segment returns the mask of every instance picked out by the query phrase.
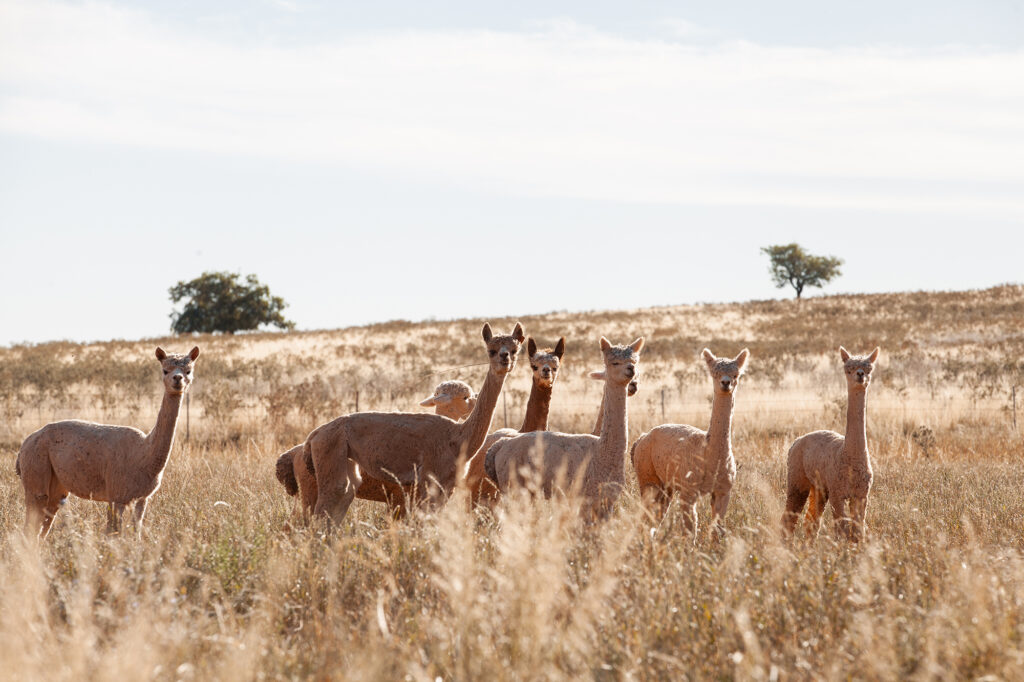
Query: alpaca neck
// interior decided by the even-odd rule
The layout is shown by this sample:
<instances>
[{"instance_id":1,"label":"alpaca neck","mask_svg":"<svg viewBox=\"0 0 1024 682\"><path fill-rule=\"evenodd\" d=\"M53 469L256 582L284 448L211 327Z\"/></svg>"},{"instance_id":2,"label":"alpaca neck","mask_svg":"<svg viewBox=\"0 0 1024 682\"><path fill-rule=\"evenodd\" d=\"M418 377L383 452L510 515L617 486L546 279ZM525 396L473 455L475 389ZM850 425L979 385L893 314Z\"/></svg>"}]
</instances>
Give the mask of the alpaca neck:
<instances>
[{"instance_id":1,"label":"alpaca neck","mask_svg":"<svg viewBox=\"0 0 1024 682\"><path fill-rule=\"evenodd\" d=\"M592 434L600 437L604 421L604 410L606 402L604 395L602 391L602 400L600 405L596 422Z\"/></svg>"},{"instance_id":2,"label":"alpaca neck","mask_svg":"<svg viewBox=\"0 0 1024 682\"><path fill-rule=\"evenodd\" d=\"M166 465L173 442L177 418L179 413L183 395L165 392L158 416L156 425L146 437L144 455L145 460L143 463L147 472L155 477L161 473Z\"/></svg>"},{"instance_id":3,"label":"alpaca neck","mask_svg":"<svg viewBox=\"0 0 1024 682\"><path fill-rule=\"evenodd\" d=\"M845 448L847 456L859 460L866 460L868 456L866 433L866 390L850 389L848 397L847 422L845 441Z\"/></svg>"},{"instance_id":4,"label":"alpaca neck","mask_svg":"<svg viewBox=\"0 0 1024 682\"><path fill-rule=\"evenodd\" d=\"M552 390L552 385L543 386L535 377L527 404L524 422L518 431L522 432L543 431L547 430L548 417Z\"/></svg>"},{"instance_id":5,"label":"alpaca neck","mask_svg":"<svg viewBox=\"0 0 1024 682\"><path fill-rule=\"evenodd\" d=\"M734 392L724 394L716 390L713 400L710 425L707 434L707 441L708 455L716 459L726 456L730 450L731 428L731 423L734 404Z\"/></svg>"},{"instance_id":6,"label":"alpaca neck","mask_svg":"<svg viewBox=\"0 0 1024 682\"><path fill-rule=\"evenodd\" d=\"M465 455L469 457L473 456L483 443L489 431L494 410L506 376L496 374L493 370L489 370L483 386L478 395L477 402L473 410L466 420L458 425L460 436L458 440L465 448Z\"/></svg>"},{"instance_id":7,"label":"alpaca neck","mask_svg":"<svg viewBox=\"0 0 1024 682\"><path fill-rule=\"evenodd\" d=\"M602 426L598 444L598 450L596 458L604 467L623 469L625 464L625 455L627 443L628 421L626 406L627 394L627 385L618 385L606 380L603 401L602 418Z\"/></svg>"}]
</instances>

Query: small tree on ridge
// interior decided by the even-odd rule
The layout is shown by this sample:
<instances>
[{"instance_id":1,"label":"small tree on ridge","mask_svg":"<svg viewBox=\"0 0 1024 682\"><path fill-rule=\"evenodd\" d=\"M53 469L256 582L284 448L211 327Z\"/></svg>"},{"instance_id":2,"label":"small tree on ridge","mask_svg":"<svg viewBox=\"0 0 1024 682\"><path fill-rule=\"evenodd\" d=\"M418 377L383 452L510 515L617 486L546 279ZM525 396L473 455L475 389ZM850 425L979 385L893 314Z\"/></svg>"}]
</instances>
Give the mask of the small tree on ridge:
<instances>
[{"instance_id":1,"label":"small tree on ridge","mask_svg":"<svg viewBox=\"0 0 1024 682\"><path fill-rule=\"evenodd\" d=\"M788 284L794 288L797 299L800 299L805 286L820 287L842 274L840 268L843 263L842 259L830 256L817 256L807 253L796 242L785 245L773 245L761 248L761 251L770 257L770 272L777 288L782 288Z\"/></svg>"},{"instance_id":2,"label":"small tree on ridge","mask_svg":"<svg viewBox=\"0 0 1024 682\"><path fill-rule=\"evenodd\" d=\"M182 310L171 312L172 330L177 333L187 333L194 332L207 333L220 331L229 334L241 331L258 329L263 324L275 326L281 329L292 329L296 324L284 318L282 310L288 306L281 297L271 295L268 287L261 284L254 274L247 275L243 283L240 273L220 272L204 272L201 276L189 281L181 281L169 289L171 300L175 304L184 299L188 299Z\"/></svg>"}]
</instances>

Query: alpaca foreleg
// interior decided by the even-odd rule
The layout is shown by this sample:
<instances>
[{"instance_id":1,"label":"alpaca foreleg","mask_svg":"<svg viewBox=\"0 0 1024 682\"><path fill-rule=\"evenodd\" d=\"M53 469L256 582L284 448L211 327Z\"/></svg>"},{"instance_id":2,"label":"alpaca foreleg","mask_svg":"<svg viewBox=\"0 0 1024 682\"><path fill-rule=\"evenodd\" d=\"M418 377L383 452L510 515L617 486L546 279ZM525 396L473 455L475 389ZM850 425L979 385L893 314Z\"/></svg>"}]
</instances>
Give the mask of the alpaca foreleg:
<instances>
[{"instance_id":1,"label":"alpaca foreleg","mask_svg":"<svg viewBox=\"0 0 1024 682\"><path fill-rule=\"evenodd\" d=\"M783 527L784 533L788 536L792 534L795 528L809 495L809 489L799 489L791 488L787 495L786 506L783 518Z\"/></svg>"},{"instance_id":2,"label":"alpaca foreleg","mask_svg":"<svg viewBox=\"0 0 1024 682\"><path fill-rule=\"evenodd\" d=\"M866 516L867 497L861 498L854 498L850 500L850 540L854 542L859 542L864 536L866 532L866 526L865 522Z\"/></svg>"},{"instance_id":3,"label":"alpaca foreleg","mask_svg":"<svg viewBox=\"0 0 1024 682\"><path fill-rule=\"evenodd\" d=\"M121 503L109 502L107 508L107 519L108 517L107 530L107 534L119 534L121 530L121 522L126 505Z\"/></svg>"},{"instance_id":4,"label":"alpaca foreleg","mask_svg":"<svg viewBox=\"0 0 1024 682\"><path fill-rule=\"evenodd\" d=\"M715 537L719 539L724 536L725 531L724 520L730 497L732 491L728 490L720 492L712 492L711 496L712 514L711 530L714 532Z\"/></svg>"},{"instance_id":5,"label":"alpaca foreleg","mask_svg":"<svg viewBox=\"0 0 1024 682\"><path fill-rule=\"evenodd\" d=\"M806 521L806 531L809 539L813 539L818 535L820 528L821 518L829 498L828 493L823 489L816 487L812 487L809 494L808 507Z\"/></svg>"},{"instance_id":6,"label":"alpaca foreleg","mask_svg":"<svg viewBox=\"0 0 1024 682\"><path fill-rule=\"evenodd\" d=\"M133 508L132 519L133 526L138 536L141 537L143 530L143 522L148 503L148 498L139 498L135 503Z\"/></svg>"},{"instance_id":7,"label":"alpaca foreleg","mask_svg":"<svg viewBox=\"0 0 1024 682\"><path fill-rule=\"evenodd\" d=\"M339 479L330 483L318 480L318 496L315 513L317 517L326 516L330 527L335 524L340 524L344 518L351 504L362 481L358 466L353 460L346 458L342 464ZM322 470L318 466L318 472Z\"/></svg>"},{"instance_id":8,"label":"alpaca foreleg","mask_svg":"<svg viewBox=\"0 0 1024 682\"><path fill-rule=\"evenodd\" d=\"M834 527L837 537L848 537L848 527L849 519L846 510L846 498L831 498L830 503L832 508L834 519Z\"/></svg>"}]
</instances>

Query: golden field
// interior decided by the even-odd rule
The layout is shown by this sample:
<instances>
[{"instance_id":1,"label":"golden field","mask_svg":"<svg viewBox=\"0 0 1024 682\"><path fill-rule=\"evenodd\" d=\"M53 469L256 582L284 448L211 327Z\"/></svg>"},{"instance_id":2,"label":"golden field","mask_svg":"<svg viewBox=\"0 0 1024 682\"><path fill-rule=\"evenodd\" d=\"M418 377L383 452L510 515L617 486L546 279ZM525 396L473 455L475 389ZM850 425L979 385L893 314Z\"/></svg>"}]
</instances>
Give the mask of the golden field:
<instances>
[{"instance_id":1,"label":"golden field","mask_svg":"<svg viewBox=\"0 0 1024 682\"><path fill-rule=\"evenodd\" d=\"M622 344L644 335L639 394L629 400L630 439L664 421L708 426L711 391L700 349L731 356L747 346L752 356L737 395L732 444L740 467L721 542L702 534L694 545L686 539L675 507L660 526L642 513L634 483L608 523L581 527L567 502L510 498L495 513L467 513L464 499L454 499L440 511L393 523L378 504L356 500L340 531L330 538L302 528L273 472L276 457L320 423L357 408L413 411L442 379L460 378L479 388L486 359L479 333L484 319L387 323L332 331L156 339L89 344L55 343L0 349L0 678L17 679L619 679L727 678L764 679L1024 678L1024 286L1008 285L981 291L868 295L516 317L543 347L566 335L569 345L552 401L550 424L556 431L589 431L597 415L601 386L586 375L600 367L599 336ZM154 346L180 353L201 346L186 424L184 411L162 485L148 508L144 538L105 535L105 505L69 497L41 551L26 546L20 533L25 505L13 464L22 438L49 421L73 417L151 428L162 393ZM787 446L796 436L818 428L844 429L846 390L837 345L859 353L881 345L882 354L868 397L868 438L876 474L868 509L868 541L854 548L833 539L828 511L818 540L787 543L780 538ZM495 411L494 426L519 426L530 386L529 365L521 358ZM508 331L515 319L491 319L495 331ZM1013 386L1017 387L1019 431L1014 429Z\"/></svg>"}]
</instances>

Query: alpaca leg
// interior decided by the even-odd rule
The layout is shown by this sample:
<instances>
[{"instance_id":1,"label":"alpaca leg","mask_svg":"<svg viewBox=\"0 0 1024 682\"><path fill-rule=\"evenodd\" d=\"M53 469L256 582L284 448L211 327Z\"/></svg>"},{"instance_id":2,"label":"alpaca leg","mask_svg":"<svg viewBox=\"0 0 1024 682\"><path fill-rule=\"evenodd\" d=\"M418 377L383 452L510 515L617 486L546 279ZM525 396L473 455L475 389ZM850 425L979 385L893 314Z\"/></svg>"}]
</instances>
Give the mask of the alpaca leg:
<instances>
[{"instance_id":1,"label":"alpaca leg","mask_svg":"<svg viewBox=\"0 0 1024 682\"><path fill-rule=\"evenodd\" d=\"M724 518L727 509L731 491L713 492L711 495L712 513L713 512L711 527L715 535L719 539L724 536L725 529L724 524Z\"/></svg>"},{"instance_id":2,"label":"alpaca leg","mask_svg":"<svg viewBox=\"0 0 1024 682\"><path fill-rule=\"evenodd\" d=\"M806 522L806 529L808 538L812 539L816 537L820 529L821 517L828 501L828 493L822 489L813 486L810 491Z\"/></svg>"},{"instance_id":3,"label":"alpaca leg","mask_svg":"<svg viewBox=\"0 0 1024 682\"><path fill-rule=\"evenodd\" d=\"M783 528L786 535L792 535L810 493L810 489L802 489L793 487L789 489L786 502L786 509L783 516Z\"/></svg>"},{"instance_id":4,"label":"alpaca leg","mask_svg":"<svg viewBox=\"0 0 1024 682\"><path fill-rule=\"evenodd\" d=\"M696 501L684 503L681 508L681 512L686 530L692 537L695 544L698 530L697 508Z\"/></svg>"},{"instance_id":5,"label":"alpaca leg","mask_svg":"<svg viewBox=\"0 0 1024 682\"><path fill-rule=\"evenodd\" d=\"M329 485L328 482L318 480L318 497L315 512L316 517L326 516L329 524L340 524L353 500L362 481L357 464L353 461L346 458L340 478ZM317 472L322 471L322 467L317 466Z\"/></svg>"},{"instance_id":6,"label":"alpaca leg","mask_svg":"<svg viewBox=\"0 0 1024 682\"><path fill-rule=\"evenodd\" d=\"M45 498L44 513L41 526L40 534L40 538L45 539L49 533L53 520L61 505L67 498L69 491L63 487L55 475L50 477L49 482L49 489Z\"/></svg>"},{"instance_id":7,"label":"alpaca leg","mask_svg":"<svg viewBox=\"0 0 1024 682\"><path fill-rule=\"evenodd\" d=\"M830 501L834 517L834 526L837 537L847 537L848 518L846 512L846 498L833 498Z\"/></svg>"},{"instance_id":8,"label":"alpaca leg","mask_svg":"<svg viewBox=\"0 0 1024 682\"><path fill-rule=\"evenodd\" d=\"M121 530L121 522L126 505L121 503L108 502L108 513L107 534L119 534Z\"/></svg>"},{"instance_id":9,"label":"alpaca leg","mask_svg":"<svg viewBox=\"0 0 1024 682\"><path fill-rule=\"evenodd\" d=\"M659 522L665 517L670 499L666 491L659 485L648 484L641 488L641 497L643 504L645 510L652 516L655 521Z\"/></svg>"},{"instance_id":10,"label":"alpaca leg","mask_svg":"<svg viewBox=\"0 0 1024 682\"><path fill-rule=\"evenodd\" d=\"M143 522L148 503L148 498L141 498L135 501L132 517L133 526L137 534L141 539L143 529Z\"/></svg>"},{"instance_id":11,"label":"alpaca leg","mask_svg":"<svg viewBox=\"0 0 1024 682\"><path fill-rule=\"evenodd\" d=\"M38 537L42 534L42 529L46 515L45 495L42 501L34 500L26 500L26 510L24 531L25 537ZM46 527L50 525L47 522Z\"/></svg>"},{"instance_id":12,"label":"alpaca leg","mask_svg":"<svg viewBox=\"0 0 1024 682\"><path fill-rule=\"evenodd\" d=\"M864 537L866 530L865 520L866 516L867 497L850 499L850 539L854 542L858 542Z\"/></svg>"}]
</instances>

